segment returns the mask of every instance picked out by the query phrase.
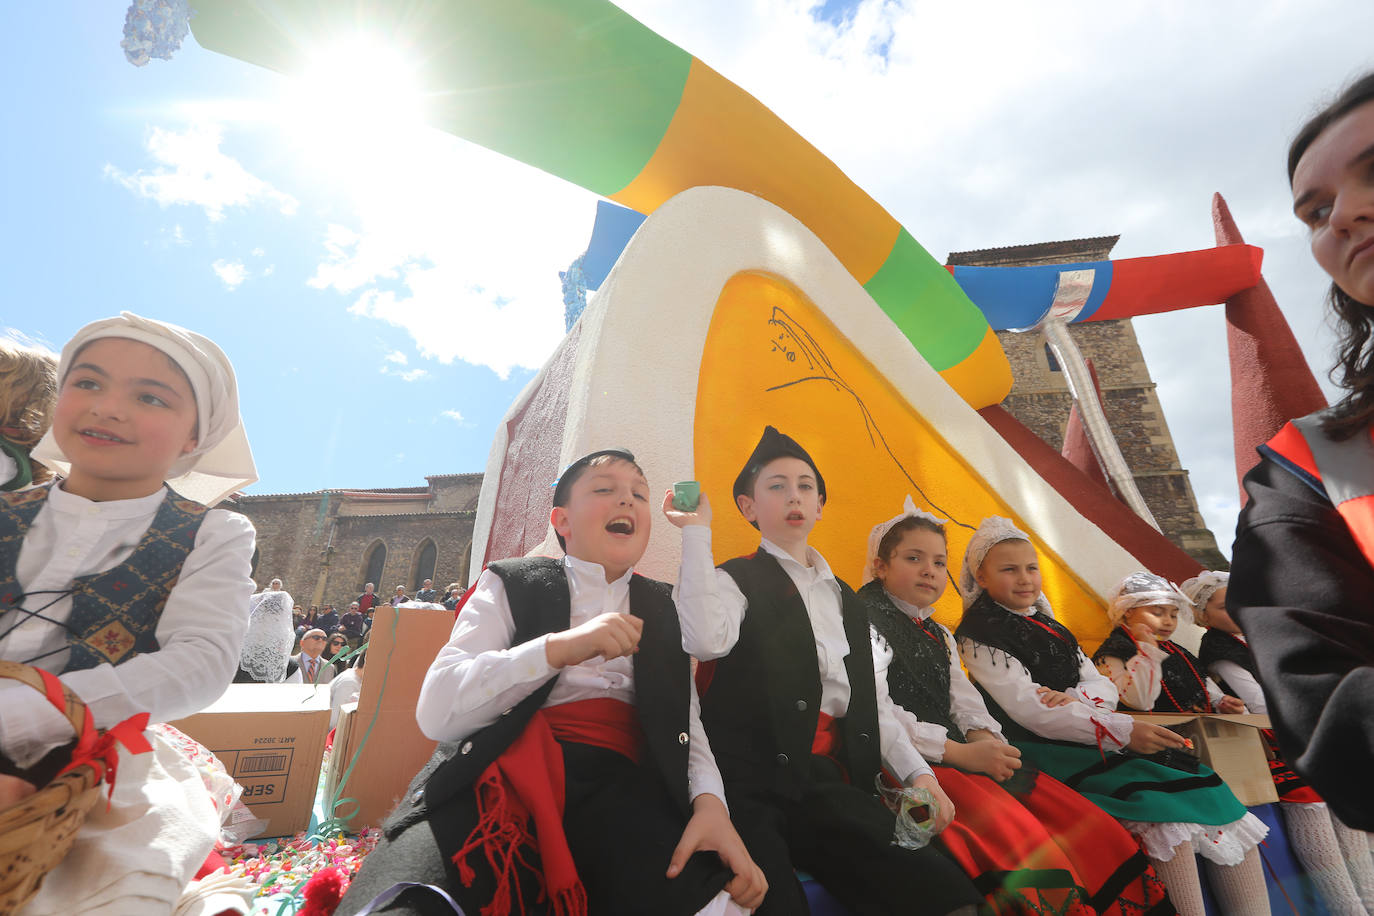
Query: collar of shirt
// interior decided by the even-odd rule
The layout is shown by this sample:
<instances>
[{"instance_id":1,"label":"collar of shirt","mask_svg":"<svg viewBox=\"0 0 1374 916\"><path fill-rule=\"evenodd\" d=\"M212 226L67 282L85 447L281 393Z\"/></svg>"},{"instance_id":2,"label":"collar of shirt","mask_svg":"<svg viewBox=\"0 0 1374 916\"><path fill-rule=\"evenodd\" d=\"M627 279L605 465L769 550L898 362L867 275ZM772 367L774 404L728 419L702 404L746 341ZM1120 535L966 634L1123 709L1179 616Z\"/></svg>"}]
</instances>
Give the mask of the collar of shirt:
<instances>
[{"instance_id":1,"label":"collar of shirt","mask_svg":"<svg viewBox=\"0 0 1374 916\"><path fill-rule=\"evenodd\" d=\"M1029 617L1034 615L1038 608L1033 605L1029 608L1019 610L1006 607L999 602L995 602L997 606L1015 615L1023 617Z\"/></svg>"},{"instance_id":2,"label":"collar of shirt","mask_svg":"<svg viewBox=\"0 0 1374 916\"><path fill-rule=\"evenodd\" d=\"M791 554L764 537L761 541L761 548L771 555L795 578L799 576L808 584L813 585L822 580L836 580L826 560L815 548L808 545L806 554L808 563L804 565L796 560Z\"/></svg>"},{"instance_id":3,"label":"collar of shirt","mask_svg":"<svg viewBox=\"0 0 1374 916\"><path fill-rule=\"evenodd\" d=\"M617 580L607 583L605 576L605 570L602 565L570 556L564 556L564 567L569 583L573 619L589 619L602 613L619 611L627 604L629 583L633 573L633 568Z\"/></svg>"},{"instance_id":4,"label":"collar of shirt","mask_svg":"<svg viewBox=\"0 0 1374 916\"><path fill-rule=\"evenodd\" d=\"M889 591L884 588L884 592L897 608L909 617L913 619L924 621L930 617L933 613L933 607L920 607L916 605L905 601L894 595Z\"/></svg>"},{"instance_id":5,"label":"collar of shirt","mask_svg":"<svg viewBox=\"0 0 1374 916\"><path fill-rule=\"evenodd\" d=\"M59 486L52 486L49 491L48 504L51 510L62 515L84 517L97 517L109 521L148 517L153 516L167 494L165 487L149 495L133 499L102 501L94 501L65 491Z\"/></svg>"}]
</instances>

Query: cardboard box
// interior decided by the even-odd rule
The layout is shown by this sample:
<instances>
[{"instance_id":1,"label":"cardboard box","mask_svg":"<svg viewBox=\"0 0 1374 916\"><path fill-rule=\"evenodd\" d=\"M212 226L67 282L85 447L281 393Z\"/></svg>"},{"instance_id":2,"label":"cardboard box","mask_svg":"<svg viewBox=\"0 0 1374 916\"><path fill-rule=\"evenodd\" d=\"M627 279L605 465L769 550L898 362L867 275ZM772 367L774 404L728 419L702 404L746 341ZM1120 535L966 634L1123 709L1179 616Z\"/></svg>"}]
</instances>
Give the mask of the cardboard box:
<instances>
[{"instance_id":1,"label":"cardboard box","mask_svg":"<svg viewBox=\"0 0 1374 916\"><path fill-rule=\"evenodd\" d=\"M326 767L324 781L324 804L327 808L331 799L341 798L335 791L347 767L351 755L345 753L351 737L353 724L356 720L357 702L341 704L335 728L333 749L330 754Z\"/></svg>"},{"instance_id":2,"label":"cardboard box","mask_svg":"<svg viewBox=\"0 0 1374 916\"><path fill-rule=\"evenodd\" d=\"M326 807L330 798L352 798L356 803L340 806L334 816L351 817L350 830L379 825L396 804L414 776L434 752L437 743L425 737L416 723L415 709L425 672L451 634L454 622L453 611L418 608L393 608L384 604L375 614L360 695L349 725L346 742L337 731L331 759L331 770L337 758L338 779L358 755L350 780L326 793Z\"/></svg>"},{"instance_id":3,"label":"cardboard box","mask_svg":"<svg viewBox=\"0 0 1374 916\"><path fill-rule=\"evenodd\" d=\"M290 836L307 828L312 814L330 716L329 688L295 684L232 684L218 700L198 714L170 723L214 752L237 782L244 787L242 799L254 815L268 822L260 837Z\"/></svg>"},{"instance_id":4,"label":"cardboard box","mask_svg":"<svg viewBox=\"0 0 1374 916\"><path fill-rule=\"evenodd\" d=\"M1131 713L1134 717L1165 726L1191 740L1194 746L1193 751L1203 763L1215 771L1243 804L1248 807L1278 802L1278 797L1268 766L1268 757L1258 729L1271 727L1266 715L1177 714Z\"/></svg>"}]
</instances>

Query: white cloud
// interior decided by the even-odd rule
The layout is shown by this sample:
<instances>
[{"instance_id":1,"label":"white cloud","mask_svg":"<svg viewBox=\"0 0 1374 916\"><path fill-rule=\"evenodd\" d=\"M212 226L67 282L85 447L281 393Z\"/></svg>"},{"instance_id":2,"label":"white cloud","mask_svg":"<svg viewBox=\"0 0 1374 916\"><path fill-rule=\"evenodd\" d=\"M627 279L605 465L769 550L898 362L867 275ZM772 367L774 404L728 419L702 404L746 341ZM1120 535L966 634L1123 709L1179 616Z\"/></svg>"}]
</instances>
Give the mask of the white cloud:
<instances>
[{"instance_id":1,"label":"white cloud","mask_svg":"<svg viewBox=\"0 0 1374 916\"><path fill-rule=\"evenodd\" d=\"M431 377L431 372L422 368L418 368L407 370L394 369L386 365L382 365L379 370L381 374L398 377L407 382L412 382Z\"/></svg>"},{"instance_id":2,"label":"white cloud","mask_svg":"<svg viewBox=\"0 0 1374 916\"><path fill-rule=\"evenodd\" d=\"M298 204L295 198L278 190L249 172L235 159L220 150L222 135L219 125L200 123L179 131L154 126L145 146L158 165L150 170L139 170L128 174L112 164L105 165L104 174L140 196L155 200L162 206L189 205L202 207L210 221L223 220L226 209L264 203L289 216L296 212Z\"/></svg>"},{"instance_id":3,"label":"white cloud","mask_svg":"<svg viewBox=\"0 0 1374 916\"><path fill-rule=\"evenodd\" d=\"M460 424L464 424L464 417L462 413L455 409L446 409L441 412L442 416L450 419Z\"/></svg>"},{"instance_id":4,"label":"white cloud","mask_svg":"<svg viewBox=\"0 0 1374 916\"><path fill-rule=\"evenodd\" d=\"M265 256L265 250L261 247L256 247L251 250L250 254L255 257L261 257Z\"/></svg>"},{"instance_id":5,"label":"white cloud","mask_svg":"<svg viewBox=\"0 0 1374 916\"><path fill-rule=\"evenodd\" d=\"M229 290L233 290L240 286L248 277L247 267L240 261L232 261L221 259L213 262L212 269Z\"/></svg>"},{"instance_id":6,"label":"white cloud","mask_svg":"<svg viewBox=\"0 0 1374 916\"><path fill-rule=\"evenodd\" d=\"M408 363L408 359L406 355L400 351L391 351L383 358L388 362L394 363L400 365L405 365Z\"/></svg>"}]
</instances>

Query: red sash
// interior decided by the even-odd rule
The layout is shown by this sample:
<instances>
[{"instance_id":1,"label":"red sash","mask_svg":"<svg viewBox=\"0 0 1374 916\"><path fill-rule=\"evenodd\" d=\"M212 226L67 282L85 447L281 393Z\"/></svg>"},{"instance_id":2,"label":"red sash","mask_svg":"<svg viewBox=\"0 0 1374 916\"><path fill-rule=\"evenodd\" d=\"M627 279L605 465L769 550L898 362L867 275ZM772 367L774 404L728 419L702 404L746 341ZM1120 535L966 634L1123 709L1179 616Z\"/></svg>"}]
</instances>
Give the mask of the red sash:
<instances>
[{"instance_id":1,"label":"red sash","mask_svg":"<svg viewBox=\"0 0 1374 916\"><path fill-rule=\"evenodd\" d=\"M452 858L465 885L470 886L476 875L466 858L480 849L496 877L496 891L491 902L480 910L483 916L504 916L526 910L517 871L522 868L538 873L541 899L549 898L556 916L587 916L587 900L568 846L562 823L566 802L565 777L560 739L613 750L638 762L643 741L635 707L617 700L601 698L563 704L536 711L520 736L486 769L476 782L478 824ZM536 868L529 858L529 851L537 849L540 867Z\"/></svg>"}]
</instances>

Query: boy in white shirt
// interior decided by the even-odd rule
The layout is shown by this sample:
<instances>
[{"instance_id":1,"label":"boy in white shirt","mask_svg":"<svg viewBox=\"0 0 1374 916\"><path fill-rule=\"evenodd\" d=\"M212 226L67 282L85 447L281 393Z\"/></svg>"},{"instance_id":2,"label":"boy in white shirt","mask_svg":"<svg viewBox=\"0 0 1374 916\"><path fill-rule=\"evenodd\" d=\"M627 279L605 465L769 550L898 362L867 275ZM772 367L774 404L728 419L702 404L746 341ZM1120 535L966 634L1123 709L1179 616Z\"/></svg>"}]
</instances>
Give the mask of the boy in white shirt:
<instances>
[{"instance_id":1,"label":"boy in white shirt","mask_svg":"<svg viewBox=\"0 0 1374 916\"><path fill-rule=\"evenodd\" d=\"M650 526L646 480L628 450L610 449L591 453L570 465L556 484L551 521L567 556L502 560L487 567L426 676L416 709L424 733L443 743L384 828L386 839L366 860L338 912L355 913L376 898L390 902L377 913L452 913L442 894L456 899L467 911L626 914L738 913L759 904L767 885L730 822L720 777L698 717L696 697L668 586L633 573L647 543Z\"/></svg>"},{"instance_id":2,"label":"boy in white shirt","mask_svg":"<svg viewBox=\"0 0 1374 916\"><path fill-rule=\"evenodd\" d=\"M702 690L702 715L730 794L734 822L770 882L769 896L757 913L795 915L810 911L793 868L803 868L857 914L971 912L982 897L957 865L930 846L916 851L893 845L894 817L875 794L874 781L882 764L905 785L927 788L938 802L937 829L954 817L952 804L896 720L890 700L881 701L876 688L866 611L807 540L825 504L825 482L806 450L770 425L734 483L738 509L763 534L760 551L714 568L710 549L710 505L705 496L694 514L671 510L671 493L664 500L664 513L684 531L682 569L676 594L685 649L703 662L696 675Z\"/></svg>"}]
</instances>

